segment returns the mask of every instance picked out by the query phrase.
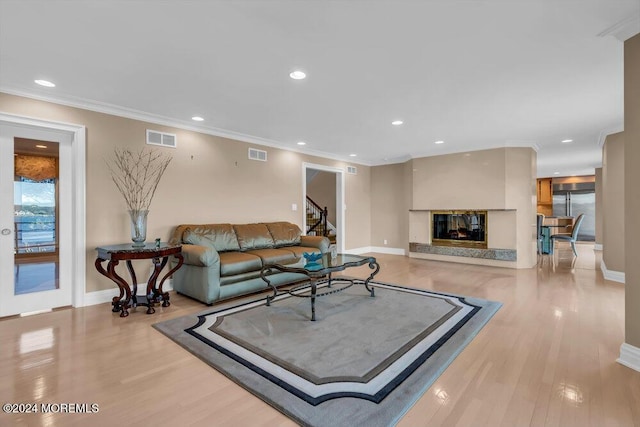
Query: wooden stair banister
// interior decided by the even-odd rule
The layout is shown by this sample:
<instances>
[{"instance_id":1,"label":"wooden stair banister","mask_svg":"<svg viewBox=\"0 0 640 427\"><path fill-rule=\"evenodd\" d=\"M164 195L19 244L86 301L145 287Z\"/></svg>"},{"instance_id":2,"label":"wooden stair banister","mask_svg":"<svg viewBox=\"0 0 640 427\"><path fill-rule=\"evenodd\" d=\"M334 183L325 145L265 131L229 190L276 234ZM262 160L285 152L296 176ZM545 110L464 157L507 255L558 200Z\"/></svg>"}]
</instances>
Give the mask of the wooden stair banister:
<instances>
[{"instance_id":1,"label":"wooden stair banister","mask_svg":"<svg viewBox=\"0 0 640 427\"><path fill-rule=\"evenodd\" d=\"M328 215L328 211L327 207L322 208L314 201L308 196L306 197L307 205L307 213L310 214L313 219L317 219L315 223L311 225L307 224L307 234L318 229L322 230L321 235L326 236L328 235L327 220Z\"/></svg>"}]
</instances>

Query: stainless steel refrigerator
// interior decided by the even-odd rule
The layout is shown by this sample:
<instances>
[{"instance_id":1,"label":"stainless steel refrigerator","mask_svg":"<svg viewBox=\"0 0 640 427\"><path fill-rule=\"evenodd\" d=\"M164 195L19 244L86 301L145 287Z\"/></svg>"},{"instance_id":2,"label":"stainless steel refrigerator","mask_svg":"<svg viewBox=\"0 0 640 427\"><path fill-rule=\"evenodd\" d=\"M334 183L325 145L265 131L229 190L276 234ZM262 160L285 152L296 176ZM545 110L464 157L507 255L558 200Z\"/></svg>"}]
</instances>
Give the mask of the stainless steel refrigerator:
<instances>
[{"instance_id":1,"label":"stainless steel refrigerator","mask_svg":"<svg viewBox=\"0 0 640 427\"><path fill-rule=\"evenodd\" d=\"M592 181L588 183L556 184L553 185L553 216L570 216L575 218L581 214L586 214L579 231L578 240L585 241L595 241L595 185Z\"/></svg>"}]
</instances>

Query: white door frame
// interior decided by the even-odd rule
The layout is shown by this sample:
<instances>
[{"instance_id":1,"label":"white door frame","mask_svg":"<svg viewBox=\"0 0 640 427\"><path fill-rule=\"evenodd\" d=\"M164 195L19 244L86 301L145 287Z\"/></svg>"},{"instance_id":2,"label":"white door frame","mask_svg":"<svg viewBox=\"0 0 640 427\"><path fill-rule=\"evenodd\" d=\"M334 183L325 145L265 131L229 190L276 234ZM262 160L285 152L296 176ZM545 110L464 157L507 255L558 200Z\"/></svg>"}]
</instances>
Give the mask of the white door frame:
<instances>
[{"instance_id":1,"label":"white door frame","mask_svg":"<svg viewBox=\"0 0 640 427\"><path fill-rule=\"evenodd\" d=\"M84 305L86 282L86 207L85 203L86 183L86 130L85 126L21 116L0 112L0 125L5 125L24 128L33 131L42 131L65 134L71 141L71 200L65 203L71 202L71 246L67 255L71 267L70 271L72 306L77 307Z\"/></svg>"},{"instance_id":2,"label":"white door frame","mask_svg":"<svg viewBox=\"0 0 640 427\"><path fill-rule=\"evenodd\" d=\"M343 253L345 249L345 193L344 170L339 168L303 162L302 167L303 202L302 200L303 231L306 235L307 223L306 208L307 184L306 179L307 173L307 169L319 170L324 171L331 172L336 174L336 228L338 232L336 242L338 252Z\"/></svg>"}]
</instances>

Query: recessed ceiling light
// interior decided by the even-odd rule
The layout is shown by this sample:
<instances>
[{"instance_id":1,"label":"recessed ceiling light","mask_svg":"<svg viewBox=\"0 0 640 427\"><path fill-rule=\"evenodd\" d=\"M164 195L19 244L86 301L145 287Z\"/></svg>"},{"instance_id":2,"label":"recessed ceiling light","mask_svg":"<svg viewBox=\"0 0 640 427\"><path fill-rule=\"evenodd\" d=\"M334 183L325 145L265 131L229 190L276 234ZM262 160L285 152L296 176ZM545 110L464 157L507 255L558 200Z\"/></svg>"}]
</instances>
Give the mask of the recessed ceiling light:
<instances>
[{"instance_id":1,"label":"recessed ceiling light","mask_svg":"<svg viewBox=\"0 0 640 427\"><path fill-rule=\"evenodd\" d=\"M193 116L192 119L194 121L200 121L198 122L204 121L204 118L203 118L199 116Z\"/></svg>"},{"instance_id":2,"label":"recessed ceiling light","mask_svg":"<svg viewBox=\"0 0 640 427\"><path fill-rule=\"evenodd\" d=\"M559 173L561 172L555 172L552 174L557 175L561 174Z\"/></svg>"},{"instance_id":3,"label":"recessed ceiling light","mask_svg":"<svg viewBox=\"0 0 640 427\"><path fill-rule=\"evenodd\" d=\"M45 145L35 145L36 148L46 149L48 147Z\"/></svg>"},{"instance_id":4,"label":"recessed ceiling light","mask_svg":"<svg viewBox=\"0 0 640 427\"><path fill-rule=\"evenodd\" d=\"M298 70L294 70L289 74L292 79L298 80L305 79L307 74L302 71Z\"/></svg>"},{"instance_id":5,"label":"recessed ceiling light","mask_svg":"<svg viewBox=\"0 0 640 427\"><path fill-rule=\"evenodd\" d=\"M348 155L351 157L355 157L358 155L353 153Z\"/></svg>"},{"instance_id":6,"label":"recessed ceiling light","mask_svg":"<svg viewBox=\"0 0 640 427\"><path fill-rule=\"evenodd\" d=\"M439 140L437 141L433 142L436 144L443 144L444 142L443 140Z\"/></svg>"},{"instance_id":7,"label":"recessed ceiling light","mask_svg":"<svg viewBox=\"0 0 640 427\"><path fill-rule=\"evenodd\" d=\"M35 83L42 86L49 87L53 87L57 86L55 84L51 82L46 80L42 80L38 79L39 80L34 80Z\"/></svg>"},{"instance_id":8,"label":"recessed ceiling light","mask_svg":"<svg viewBox=\"0 0 640 427\"><path fill-rule=\"evenodd\" d=\"M561 141L563 143L570 143L574 141L571 139L566 139Z\"/></svg>"},{"instance_id":9,"label":"recessed ceiling light","mask_svg":"<svg viewBox=\"0 0 640 427\"><path fill-rule=\"evenodd\" d=\"M306 142L300 141L301 142L297 142L297 145L304 146L302 145L306 145Z\"/></svg>"},{"instance_id":10,"label":"recessed ceiling light","mask_svg":"<svg viewBox=\"0 0 640 427\"><path fill-rule=\"evenodd\" d=\"M401 120L396 120L392 122L392 125L398 126L403 124L403 121Z\"/></svg>"}]
</instances>

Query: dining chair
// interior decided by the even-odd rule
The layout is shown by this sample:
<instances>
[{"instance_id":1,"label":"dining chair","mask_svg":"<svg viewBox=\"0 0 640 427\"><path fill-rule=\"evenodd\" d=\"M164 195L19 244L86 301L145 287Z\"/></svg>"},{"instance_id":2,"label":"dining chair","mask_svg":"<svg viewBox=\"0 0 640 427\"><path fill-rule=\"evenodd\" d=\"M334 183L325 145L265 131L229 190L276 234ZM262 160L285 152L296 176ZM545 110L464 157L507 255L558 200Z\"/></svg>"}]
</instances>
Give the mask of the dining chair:
<instances>
[{"instance_id":1,"label":"dining chair","mask_svg":"<svg viewBox=\"0 0 640 427\"><path fill-rule=\"evenodd\" d=\"M537 214L537 223L536 221L537 229L537 252L539 255L543 253L543 243L544 237L542 233L542 228L545 216L545 215L541 214Z\"/></svg>"},{"instance_id":2,"label":"dining chair","mask_svg":"<svg viewBox=\"0 0 640 427\"><path fill-rule=\"evenodd\" d=\"M559 241L570 242L574 255L577 257L576 243L580 227L584 218L584 214L580 214L576 220L571 234L570 235L562 234L554 234L550 236L551 240L550 251L552 254L553 252L554 245L556 240Z\"/></svg>"}]
</instances>

